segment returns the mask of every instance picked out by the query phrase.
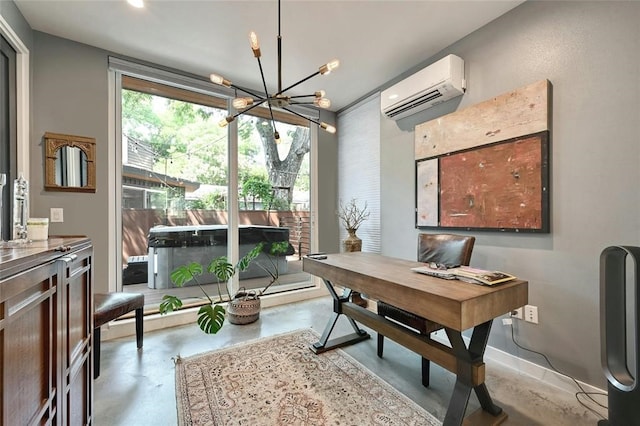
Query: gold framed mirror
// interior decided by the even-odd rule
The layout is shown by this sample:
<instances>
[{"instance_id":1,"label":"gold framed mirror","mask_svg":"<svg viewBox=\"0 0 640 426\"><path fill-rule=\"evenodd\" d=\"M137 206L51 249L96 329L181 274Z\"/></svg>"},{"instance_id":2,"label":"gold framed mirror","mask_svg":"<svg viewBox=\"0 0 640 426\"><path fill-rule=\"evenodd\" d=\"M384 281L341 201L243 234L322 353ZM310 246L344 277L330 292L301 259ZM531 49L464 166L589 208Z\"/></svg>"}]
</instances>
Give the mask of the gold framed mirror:
<instances>
[{"instance_id":1,"label":"gold framed mirror","mask_svg":"<svg viewBox=\"0 0 640 426\"><path fill-rule=\"evenodd\" d=\"M54 191L81 192L95 192L96 188L95 181L95 138L46 132L44 136L45 158L45 190Z\"/></svg>"}]
</instances>

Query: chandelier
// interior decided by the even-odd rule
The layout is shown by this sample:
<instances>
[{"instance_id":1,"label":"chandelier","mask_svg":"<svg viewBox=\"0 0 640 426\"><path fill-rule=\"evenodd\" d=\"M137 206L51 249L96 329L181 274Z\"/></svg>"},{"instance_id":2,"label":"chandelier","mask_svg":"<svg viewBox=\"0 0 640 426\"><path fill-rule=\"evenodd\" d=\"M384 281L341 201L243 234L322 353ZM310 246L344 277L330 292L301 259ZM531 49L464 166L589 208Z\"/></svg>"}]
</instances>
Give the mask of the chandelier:
<instances>
[{"instance_id":1,"label":"chandelier","mask_svg":"<svg viewBox=\"0 0 640 426\"><path fill-rule=\"evenodd\" d=\"M269 110L275 143L280 143L280 135L277 131L272 108L282 109L316 124L321 128L330 133L335 133L337 128L324 122L313 119L298 113L288 107L295 105L314 105L321 108L329 108L331 104L330 100L324 97L326 92L320 90L308 95L287 95L287 91L318 75L326 75L339 66L339 60L333 60L319 67L317 71L289 86L282 89L282 43L280 17L280 0L278 0L278 26L277 49L278 81L278 91L270 95L268 91L261 61L261 51L256 33L252 31L249 36L251 48L259 66L264 93L256 93L250 90L235 85L230 81L217 74L211 74L210 78L213 83L241 91L250 96L236 97L232 102L233 107L239 111L222 119L218 125L225 127L239 116L260 105L266 105Z\"/></svg>"}]
</instances>

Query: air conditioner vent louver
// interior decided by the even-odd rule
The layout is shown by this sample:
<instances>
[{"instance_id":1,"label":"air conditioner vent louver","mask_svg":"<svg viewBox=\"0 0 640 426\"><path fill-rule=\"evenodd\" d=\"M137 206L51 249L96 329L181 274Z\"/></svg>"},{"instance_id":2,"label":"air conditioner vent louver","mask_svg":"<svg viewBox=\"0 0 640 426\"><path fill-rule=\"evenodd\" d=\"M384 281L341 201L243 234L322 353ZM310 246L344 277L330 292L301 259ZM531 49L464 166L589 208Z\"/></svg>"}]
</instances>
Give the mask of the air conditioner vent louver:
<instances>
[{"instance_id":1,"label":"air conditioner vent louver","mask_svg":"<svg viewBox=\"0 0 640 426\"><path fill-rule=\"evenodd\" d=\"M381 94L381 110L388 117L396 120L413 114L463 94L465 90L464 67L464 62L459 56L449 55L385 90Z\"/></svg>"},{"instance_id":2,"label":"air conditioner vent louver","mask_svg":"<svg viewBox=\"0 0 640 426\"><path fill-rule=\"evenodd\" d=\"M439 90L435 90L418 97L418 98L395 107L386 111L386 115L391 118L404 113L413 109L423 104L434 100L443 96Z\"/></svg>"}]
</instances>

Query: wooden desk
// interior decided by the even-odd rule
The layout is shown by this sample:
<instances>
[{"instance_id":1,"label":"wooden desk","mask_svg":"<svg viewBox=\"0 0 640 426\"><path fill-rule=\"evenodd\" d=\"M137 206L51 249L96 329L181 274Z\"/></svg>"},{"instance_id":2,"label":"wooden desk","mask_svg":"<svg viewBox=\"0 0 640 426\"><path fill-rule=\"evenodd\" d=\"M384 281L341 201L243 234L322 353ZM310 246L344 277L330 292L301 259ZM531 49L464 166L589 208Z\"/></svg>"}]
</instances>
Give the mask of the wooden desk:
<instances>
[{"instance_id":1,"label":"wooden desk","mask_svg":"<svg viewBox=\"0 0 640 426\"><path fill-rule=\"evenodd\" d=\"M356 325L358 321L456 374L456 382L444 421L444 426L462 425L471 390L475 391L483 411L479 417L489 418L492 423L498 424L506 418L506 414L492 401L485 383L485 367L483 357L493 319L526 304L528 300L528 282L517 280L491 287L476 285L453 280L445 280L412 272L410 268L421 265L420 263L393 258L371 253L351 253L329 254L327 259L319 260L303 258L303 270L323 279L334 301L334 311L319 341L310 348L317 353L365 340L371 336ZM412 331L349 301L351 291L357 291L441 324L446 332L451 346L445 345ZM354 333L331 340L329 338L340 315L345 315L354 329ZM469 346L464 343L461 331L473 328ZM336 286L343 288L342 296L337 294ZM478 419L474 419L473 424L479 424Z\"/></svg>"}]
</instances>

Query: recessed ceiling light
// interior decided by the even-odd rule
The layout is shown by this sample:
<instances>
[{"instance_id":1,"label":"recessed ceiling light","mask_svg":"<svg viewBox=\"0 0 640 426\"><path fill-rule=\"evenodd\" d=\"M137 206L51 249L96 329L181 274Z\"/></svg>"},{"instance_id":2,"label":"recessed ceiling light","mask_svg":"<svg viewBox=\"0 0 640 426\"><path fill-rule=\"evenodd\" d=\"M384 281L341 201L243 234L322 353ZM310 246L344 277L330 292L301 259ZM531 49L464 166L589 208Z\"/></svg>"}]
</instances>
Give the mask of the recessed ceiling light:
<instances>
[{"instance_id":1,"label":"recessed ceiling light","mask_svg":"<svg viewBox=\"0 0 640 426\"><path fill-rule=\"evenodd\" d=\"M136 8L143 8L144 6L144 1L142 0L127 0L127 3Z\"/></svg>"}]
</instances>

